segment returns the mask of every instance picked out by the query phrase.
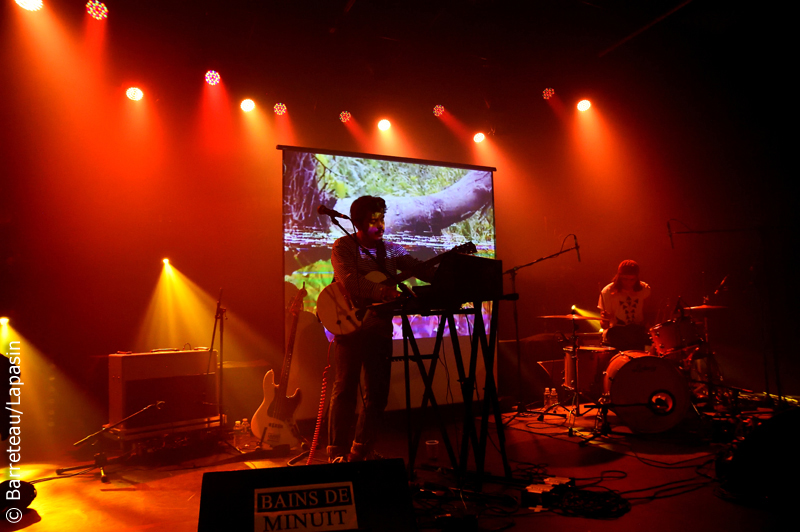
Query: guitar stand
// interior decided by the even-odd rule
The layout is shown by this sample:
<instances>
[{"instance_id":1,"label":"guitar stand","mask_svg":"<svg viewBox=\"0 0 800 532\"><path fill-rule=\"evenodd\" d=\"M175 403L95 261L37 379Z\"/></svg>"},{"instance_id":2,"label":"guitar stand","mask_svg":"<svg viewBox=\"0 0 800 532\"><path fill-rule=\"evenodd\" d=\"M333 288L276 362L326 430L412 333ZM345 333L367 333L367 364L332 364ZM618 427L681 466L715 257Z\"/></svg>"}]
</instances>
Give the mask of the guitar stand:
<instances>
[{"instance_id":1,"label":"guitar stand","mask_svg":"<svg viewBox=\"0 0 800 532\"><path fill-rule=\"evenodd\" d=\"M255 457L255 459L264 458L268 459L273 458L277 458L287 456L291 453L291 447L287 444L278 445L264 449L263 444L266 434L267 428L265 427L258 442L256 449L247 453L241 453L249 457ZM301 444L302 452L289 460L286 465L291 466L309 456L310 452L307 440L304 439Z\"/></svg>"}]
</instances>

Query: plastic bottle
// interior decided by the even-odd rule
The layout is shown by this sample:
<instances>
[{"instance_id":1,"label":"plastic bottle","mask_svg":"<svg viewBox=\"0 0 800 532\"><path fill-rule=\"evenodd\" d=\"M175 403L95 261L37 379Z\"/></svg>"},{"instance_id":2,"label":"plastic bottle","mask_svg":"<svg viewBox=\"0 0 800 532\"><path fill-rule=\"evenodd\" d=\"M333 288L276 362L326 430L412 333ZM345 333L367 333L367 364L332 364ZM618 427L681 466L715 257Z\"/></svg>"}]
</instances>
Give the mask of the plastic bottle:
<instances>
[{"instance_id":1,"label":"plastic bottle","mask_svg":"<svg viewBox=\"0 0 800 532\"><path fill-rule=\"evenodd\" d=\"M250 439L251 433L251 427L250 423L247 418L243 418L241 425L242 425L242 442L246 448L247 446L248 448Z\"/></svg>"},{"instance_id":2,"label":"plastic bottle","mask_svg":"<svg viewBox=\"0 0 800 532\"><path fill-rule=\"evenodd\" d=\"M237 420L234 425L233 434L233 443L234 447L239 448L241 445L243 439L243 435L242 424L241 422Z\"/></svg>"},{"instance_id":3,"label":"plastic bottle","mask_svg":"<svg viewBox=\"0 0 800 532\"><path fill-rule=\"evenodd\" d=\"M544 408L546 408L550 406L551 397L551 393L550 388L545 388L544 391L544 398L543 402Z\"/></svg>"},{"instance_id":4,"label":"plastic bottle","mask_svg":"<svg viewBox=\"0 0 800 532\"><path fill-rule=\"evenodd\" d=\"M559 401L557 389L554 386L551 390L550 401L550 405L554 405L558 404Z\"/></svg>"}]
</instances>

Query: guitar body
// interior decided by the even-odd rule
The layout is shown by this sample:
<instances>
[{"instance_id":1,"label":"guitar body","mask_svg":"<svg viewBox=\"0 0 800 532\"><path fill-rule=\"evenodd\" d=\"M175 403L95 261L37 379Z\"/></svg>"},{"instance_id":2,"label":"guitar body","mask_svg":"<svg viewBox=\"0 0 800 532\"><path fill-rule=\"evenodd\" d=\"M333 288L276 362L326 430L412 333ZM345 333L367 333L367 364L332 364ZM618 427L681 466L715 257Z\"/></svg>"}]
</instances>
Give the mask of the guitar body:
<instances>
[{"instance_id":1,"label":"guitar body","mask_svg":"<svg viewBox=\"0 0 800 532\"><path fill-rule=\"evenodd\" d=\"M353 333L360 328L367 314L362 311L353 303L346 290L339 282L330 283L319 295L317 302L317 314L318 318L328 331L338 336ZM384 282L387 278L384 274L378 271L371 271L364 278L376 283Z\"/></svg>"},{"instance_id":2,"label":"guitar body","mask_svg":"<svg viewBox=\"0 0 800 532\"><path fill-rule=\"evenodd\" d=\"M292 396L281 397L280 384L274 382L274 370L269 370L265 376L263 383L264 399L252 418L251 427L254 436L259 439L263 438L263 444L273 448L279 445L288 444L292 449L300 447L304 440L301 436L294 420L294 414L301 401L302 395L298 387ZM267 405L267 399L272 394L273 400ZM276 409L279 413L280 418L275 416Z\"/></svg>"}]
</instances>

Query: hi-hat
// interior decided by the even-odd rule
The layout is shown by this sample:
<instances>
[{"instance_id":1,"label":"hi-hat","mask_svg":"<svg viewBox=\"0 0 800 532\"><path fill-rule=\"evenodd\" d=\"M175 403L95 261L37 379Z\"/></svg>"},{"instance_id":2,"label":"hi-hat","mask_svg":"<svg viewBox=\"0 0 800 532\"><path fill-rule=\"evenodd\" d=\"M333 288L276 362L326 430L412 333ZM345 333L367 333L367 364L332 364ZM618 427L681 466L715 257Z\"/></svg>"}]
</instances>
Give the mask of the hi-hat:
<instances>
[{"instance_id":1,"label":"hi-hat","mask_svg":"<svg viewBox=\"0 0 800 532\"><path fill-rule=\"evenodd\" d=\"M692 311L697 310L709 310L724 309L728 308L727 306L711 305L700 305L702 306L686 307L683 309Z\"/></svg>"}]
</instances>

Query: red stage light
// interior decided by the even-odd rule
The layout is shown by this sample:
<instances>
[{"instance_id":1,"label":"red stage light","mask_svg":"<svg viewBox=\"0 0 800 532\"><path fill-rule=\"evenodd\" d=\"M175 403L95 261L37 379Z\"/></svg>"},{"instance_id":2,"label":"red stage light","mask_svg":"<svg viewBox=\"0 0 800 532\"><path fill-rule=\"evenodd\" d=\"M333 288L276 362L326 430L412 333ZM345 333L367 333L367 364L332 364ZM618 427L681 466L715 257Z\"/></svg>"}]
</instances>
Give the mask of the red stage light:
<instances>
[{"instance_id":1,"label":"red stage light","mask_svg":"<svg viewBox=\"0 0 800 532\"><path fill-rule=\"evenodd\" d=\"M216 71L210 70L205 75L205 79L208 84L213 86L218 84L221 79L220 75Z\"/></svg>"},{"instance_id":2,"label":"red stage light","mask_svg":"<svg viewBox=\"0 0 800 532\"><path fill-rule=\"evenodd\" d=\"M274 112L278 115L283 115L287 113L287 107L285 104L281 103L276 103L274 107Z\"/></svg>"},{"instance_id":3,"label":"red stage light","mask_svg":"<svg viewBox=\"0 0 800 532\"><path fill-rule=\"evenodd\" d=\"M108 9L104 4L97 0L89 0L86 5L87 13L95 19L98 20L103 20L107 18L108 14Z\"/></svg>"},{"instance_id":4,"label":"red stage light","mask_svg":"<svg viewBox=\"0 0 800 532\"><path fill-rule=\"evenodd\" d=\"M479 143L485 140L485 136L483 133L479 132L480 133L476 133L473 138L474 142Z\"/></svg>"},{"instance_id":5,"label":"red stage light","mask_svg":"<svg viewBox=\"0 0 800 532\"><path fill-rule=\"evenodd\" d=\"M444 106L441 105L437 105L433 108L433 112L436 117L440 117L444 112Z\"/></svg>"},{"instance_id":6,"label":"red stage light","mask_svg":"<svg viewBox=\"0 0 800 532\"><path fill-rule=\"evenodd\" d=\"M350 121L352 117L351 113L347 111L342 111L339 116L339 119L344 123L346 123Z\"/></svg>"},{"instance_id":7,"label":"red stage light","mask_svg":"<svg viewBox=\"0 0 800 532\"><path fill-rule=\"evenodd\" d=\"M555 95L555 90L551 88L545 88L543 92L543 99L548 100Z\"/></svg>"},{"instance_id":8,"label":"red stage light","mask_svg":"<svg viewBox=\"0 0 800 532\"><path fill-rule=\"evenodd\" d=\"M383 131L384 131L388 130L391 126L391 125L390 121L386 119L381 119L378 124L378 128Z\"/></svg>"},{"instance_id":9,"label":"red stage light","mask_svg":"<svg viewBox=\"0 0 800 532\"><path fill-rule=\"evenodd\" d=\"M242 101L240 106L243 111L248 112L252 111L255 107L255 103L250 99L246 99Z\"/></svg>"},{"instance_id":10,"label":"red stage light","mask_svg":"<svg viewBox=\"0 0 800 532\"><path fill-rule=\"evenodd\" d=\"M126 95L130 100L138 101L143 98L143 93L140 89L135 87L127 88Z\"/></svg>"},{"instance_id":11,"label":"red stage light","mask_svg":"<svg viewBox=\"0 0 800 532\"><path fill-rule=\"evenodd\" d=\"M40 10L43 6L42 0L16 0L17 4L24 9L34 11Z\"/></svg>"},{"instance_id":12,"label":"red stage light","mask_svg":"<svg viewBox=\"0 0 800 532\"><path fill-rule=\"evenodd\" d=\"M588 110L591 106L591 104L589 100L581 100L577 105L577 109L582 112Z\"/></svg>"}]
</instances>

